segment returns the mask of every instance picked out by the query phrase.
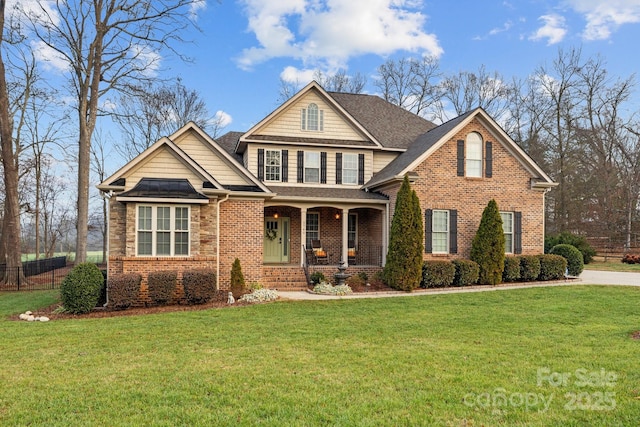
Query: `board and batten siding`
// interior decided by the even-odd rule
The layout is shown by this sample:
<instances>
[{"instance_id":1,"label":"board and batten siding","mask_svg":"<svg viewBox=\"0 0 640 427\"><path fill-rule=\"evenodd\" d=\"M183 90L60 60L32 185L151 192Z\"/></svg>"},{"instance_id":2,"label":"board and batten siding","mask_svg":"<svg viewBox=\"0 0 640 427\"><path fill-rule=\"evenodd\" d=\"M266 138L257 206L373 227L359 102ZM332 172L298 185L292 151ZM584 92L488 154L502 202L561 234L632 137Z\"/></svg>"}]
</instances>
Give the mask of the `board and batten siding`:
<instances>
[{"instance_id":1,"label":"board and batten siding","mask_svg":"<svg viewBox=\"0 0 640 427\"><path fill-rule=\"evenodd\" d=\"M343 153L364 154L365 171L364 176L365 183L371 179L374 161L374 155L372 151L362 150L354 150L346 148L318 147L304 147L292 145L260 144L250 144L247 148L245 155L248 160L247 166L250 172L258 177L257 166L258 149L271 150L288 150L288 185L303 185L297 182L297 151L312 152L327 152L327 184L313 183L309 183L305 185L329 187L330 186L336 187L336 153ZM358 185L343 185L342 187L346 187L350 188L359 187ZM269 185L278 183L264 181Z\"/></svg>"},{"instance_id":2,"label":"board and batten siding","mask_svg":"<svg viewBox=\"0 0 640 427\"><path fill-rule=\"evenodd\" d=\"M176 144L218 181L221 185L253 185L246 179L227 163L227 161L220 157L220 154L209 148L207 143L201 140L200 137L193 133L187 133L175 141Z\"/></svg>"},{"instance_id":3,"label":"board and batten siding","mask_svg":"<svg viewBox=\"0 0 640 427\"><path fill-rule=\"evenodd\" d=\"M364 141L368 139L355 128L345 120L345 117L338 113L315 92L310 92L294 103L263 126L253 132L260 135L274 135L272 136L284 135L292 137L311 138L334 139L343 140ZM310 103L314 103L318 106L319 110L323 110L323 131L303 131L301 128L301 110L307 108Z\"/></svg>"},{"instance_id":4,"label":"board and batten siding","mask_svg":"<svg viewBox=\"0 0 640 427\"><path fill-rule=\"evenodd\" d=\"M150 156L126 175L125 191L131 190L142 178L159 178L182 179L188 179L192 186L197 190L202 190L203 180L172 153L163 148Z\"/></svg>"}]
</instances>

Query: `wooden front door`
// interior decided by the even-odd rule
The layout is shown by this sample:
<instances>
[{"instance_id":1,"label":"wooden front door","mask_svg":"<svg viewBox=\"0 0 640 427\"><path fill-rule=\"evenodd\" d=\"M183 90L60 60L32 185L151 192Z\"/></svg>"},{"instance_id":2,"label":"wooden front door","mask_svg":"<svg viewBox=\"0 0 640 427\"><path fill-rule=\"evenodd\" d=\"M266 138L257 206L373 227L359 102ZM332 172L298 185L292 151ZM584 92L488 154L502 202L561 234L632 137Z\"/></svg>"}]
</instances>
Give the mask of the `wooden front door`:
<instances>
[{"instance_id":1,"label":"wooden front door","mask_svg":"<svg viewBox=\"0 0 640 427\"><path fill-rule=\"evenodd\" d=\"M289 218L282 218L266 217L264 227L265 232L264 237L264 248L263 250L265 263L288 263L290 254L289 241L290 234L289 225Z\"/></svg>"}]
</instances>

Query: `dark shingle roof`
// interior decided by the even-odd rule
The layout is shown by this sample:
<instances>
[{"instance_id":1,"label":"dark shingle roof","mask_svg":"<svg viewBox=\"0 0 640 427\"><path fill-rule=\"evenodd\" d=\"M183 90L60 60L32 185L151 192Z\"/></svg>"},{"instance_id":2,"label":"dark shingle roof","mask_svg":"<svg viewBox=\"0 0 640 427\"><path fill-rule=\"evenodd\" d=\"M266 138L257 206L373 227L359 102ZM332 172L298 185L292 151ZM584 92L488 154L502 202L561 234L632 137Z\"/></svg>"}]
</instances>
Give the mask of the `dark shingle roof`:
<instances>
[{"instance_id":1,"label":"dark shingle roof","mask_svg":"<svg viewBox=\"0 0 640 427\"><path fill-rule=\"evenodd\" d=\"M322 199L324 201L329 201L333 199L337 201L345 202L346 200L351 201L365 200L370 201L377 200L384 201L388 200L387 197L379 193L367 192L358 188L351 189L312 187L277 186L270 186L269 188L272 192L277 193L275 200L279 197L291 197L314 198Z\"/></svg>"},{"instance_id":2,"label":"dark shingle roof","mask_svg":"<svg viewBox=\"0 0 640 427\"><path fill-rule=\"evenodd\" d=\"M235 150L237 143L239 139L244 133L244 132L231 131L227 133L215 139L215 140L224 150L230 154L237 160L242 164L242 156L236 153Z\"/></svg>"},{"instance_id":3,"label":"dark shingle roof","mask_svg":"<svg viewBox=\"0 0 640 427\"><path fill-rule=\"evenodd\" d=\"M296 137L284 136L264 135L254 134L246 139L247 142L256 141L279 141L299 144L318 145L324 146L329 145L363 146L375 146L375 144L369 141L361 140L348 140L328 139L314 138Z\"/></svg>"},{"instance_id":4,"label":"dark shingle roof","mask_svg":"<svg viewBox=\"0 0 640 427\"><path fill-rule=\"evenodd\" d=\"M440 140L450 131L463 121L470 115L475 113L477 110L472 110L445 123L421 135L409 146L407 150L391 162L374 176L366 185L367 188L371 188L392 178L403 172L415 159L419 157Z\"/></svg>"},{"instance_id":5,"label":"dark shingle roof","mask_svg":"<svg viewBox=\"0 0 640 427\"><path fill-rule=\"evenodd\" d=\"M121 193L118 197L135 197L158 198L197 199L208 200L206 196L196 191L187 179L174 179L152 178L142 178L131 190Z\"/></svg>"},{"instance_id":6,"label":"dark shingle roof","mask_svg":"<svg viewBox=\"0 0 640 427\"><path fill-rule=\"evenodd\" d=\"M351 115L386 148L394 148L405 149L420 135L434 128L436 125L425 119L390 103L377 96L372 95L329 92L330 96Z\"/></svg>"}]
</instances>

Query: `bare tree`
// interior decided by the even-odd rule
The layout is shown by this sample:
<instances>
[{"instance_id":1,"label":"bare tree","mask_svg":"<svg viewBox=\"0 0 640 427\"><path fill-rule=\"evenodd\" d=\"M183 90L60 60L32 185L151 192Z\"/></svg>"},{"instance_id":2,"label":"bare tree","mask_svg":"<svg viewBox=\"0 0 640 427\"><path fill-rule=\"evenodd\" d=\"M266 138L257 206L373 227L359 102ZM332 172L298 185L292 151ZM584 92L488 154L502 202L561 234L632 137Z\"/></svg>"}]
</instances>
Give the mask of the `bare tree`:
<instances>
[{"instance_id":1,"label":"bare tree","mask_svg":"<svg viewBox=\"0 0 640 427\"><path fill-rule=\"evenodd\" d=\"M92 158L91 167L92 171L97 177L99 182L103 182L107 178L108 174L106 167L106 161L110 154L106 146L106 138L103 138L101 132L96 132L97 139L95 138L91 153L92 153ZM107 257L108 231L107 227L108 221L108 202L107 195L101 193L101 217L99 221L93 221L94 223L98 223L99 230L102 236L102 261L106 263Z\"/></svg>"},{"instance_id":2,"label":"bare tree","mask_svg":"<svg viewBox=\"0 0 640 427\"><path fill-rule=\"evenodd\" d=\"M358 72L353 75L348 75L345 69L340 69L335 73L327 73L318 69L314 71L313 78L316 82L326 90L330 92L339 92L359 94L363 92L367 82L366 76ZM291 81L280 78L280 83L279 94L277 100L279 103L283 103L297 93L307 82Z\"/></svg>"},{"instance_id":3,"label":"bare tree","mask_svg":"<svg viewBox=\"0 0 640 427\"><path fill-rule=\"evenodd\" d=\"M46 7L41 2L39 12L28 14L34 35L69 66L68 78L77 102L78 126L78 176L76 262L84 262L86 258L89 202L90 151L93 134L100 111L99 100L112 91L125 91L142 80L153 78L153 71L157 68L160 57L157 53L160 49L167 48L176 54L171 42L181 41L186 28L195 25L191 19L191 6L197 4L199 0L156 0L152 2L140 0L114 0L64 1L58 0Z\"/></svg>"},{"instance_id":4,"label":"bare tree","mask_svg":"<svg viewBox=\"0 0 640 427\"><path fill-rule=\"evenodd\" d=\"M163 136L167 136L190 121L192 121L215 138L224 126L220 117L211 116L205 102L197 91L186 88L179 77L173 84L162 83L158 85L149 83L144 86L139 86L121 96L117 113L113 116L125 137L124 141L116 145L116 149L125 159L130 160L142 152Z\"/></svg>"}]
</instances>

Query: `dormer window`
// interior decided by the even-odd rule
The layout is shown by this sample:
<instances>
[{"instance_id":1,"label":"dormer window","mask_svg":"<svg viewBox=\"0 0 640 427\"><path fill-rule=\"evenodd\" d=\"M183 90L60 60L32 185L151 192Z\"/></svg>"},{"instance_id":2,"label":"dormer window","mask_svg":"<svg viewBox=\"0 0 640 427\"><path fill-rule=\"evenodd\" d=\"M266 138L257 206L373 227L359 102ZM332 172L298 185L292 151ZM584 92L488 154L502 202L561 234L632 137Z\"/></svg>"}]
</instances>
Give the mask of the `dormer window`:
<instances>
[{"instance_id":1,"label":"dormer window","mask_svg":"<svg viewBox=\"0 0 640 427\"><path fill-rule=\"evenodd\" d=\"M308 131L323 131L323 110L320 110L315 103L310 103L307 108L301 110L301 129Z\"/></svg>"}]
</instances>

